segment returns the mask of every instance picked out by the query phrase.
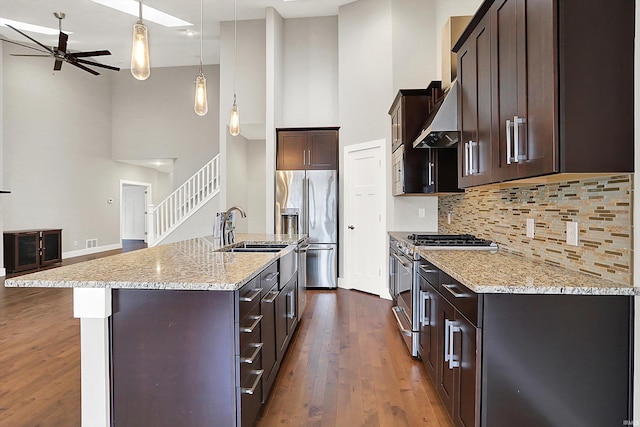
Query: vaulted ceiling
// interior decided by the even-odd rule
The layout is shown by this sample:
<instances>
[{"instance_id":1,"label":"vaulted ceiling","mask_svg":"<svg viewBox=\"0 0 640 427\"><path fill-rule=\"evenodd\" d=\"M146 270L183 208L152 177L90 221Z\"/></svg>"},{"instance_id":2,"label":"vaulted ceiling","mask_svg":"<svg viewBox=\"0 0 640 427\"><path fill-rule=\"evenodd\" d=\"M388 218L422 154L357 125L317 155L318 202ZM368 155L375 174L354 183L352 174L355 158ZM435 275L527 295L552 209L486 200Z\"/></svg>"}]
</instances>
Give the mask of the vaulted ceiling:
<instances>
[{"instance_id":1,"label":"vaulted ceiling","mask_svg":"<svg viewBox=\"0 0 640 427\"><path fill-rule=\"evenodd\" d=\"M58 21L53 12L64 12L66 16L62 23L63 32L71 32L67 48L73 51L108 49L113 55L99 58L102 63L125 68L130 66L132 27L136 21L135 17L88 0L25 0L15 1L1 0L0 5L0 19L6 19L58 29ZM143 4L175 16L194 25L170 28L145 20L149 33L152 67L199 65L200 43L200 0L144 0ZM293 18L337 15L339 7L355 0L299 0L295 1L273 0L237 0L237 20L264 19L266 7L273 7L283 18ZM219 45L220 21L233 21L234 7L233 0L204 0L203 30L205 64L219 64ZM0 37L24 43L29 41L7 27L0 24ZM46 45L57 46L58 36L26 32L32 37Z\"/></svg>"}]
</instances>

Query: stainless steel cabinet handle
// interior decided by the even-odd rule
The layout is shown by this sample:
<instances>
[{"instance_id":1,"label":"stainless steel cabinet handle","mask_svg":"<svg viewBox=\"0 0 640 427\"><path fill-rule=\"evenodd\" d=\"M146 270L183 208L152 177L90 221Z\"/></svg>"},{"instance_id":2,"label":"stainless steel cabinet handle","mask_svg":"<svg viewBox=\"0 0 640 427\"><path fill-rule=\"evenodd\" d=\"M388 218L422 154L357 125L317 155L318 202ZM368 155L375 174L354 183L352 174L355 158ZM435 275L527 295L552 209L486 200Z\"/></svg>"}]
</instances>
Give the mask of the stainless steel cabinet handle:
<instances>
[{"instance_id":1,"label":"stainless steel cabinet handle","mask_svg":"<svg viewBox=\"0 0 640 427\"><path fill-rule=\"evenodd\" d=\"M240 327L240 332L248 333L252 333L254 330L260 323L263 317L263 315L260 315L251 317L254 319L253 325L252 323L249 327Z\"/></svg>"},{"instance_id":2,"label":"stainless steel cabinet handle","mask_svg":"<svg viewBox=\"0 0 640 427\"><path fill-rule=\"evenodd\" d=\"M420 270L426 273L438 273L439 271L435 269L428 269L424 266L422 265L418 268L420 268Z\"/></svg>"},{"instance_id":3,"label":"stainless steel cabinet handle","mask_svg":"<svg viewBox=\"0 0 640 427\"><path fill-rule=\"evenodd\" d=\"M476 143L470 140L469 145L469 157L470 169L469 174L473 176L476 172L475 164L474 159L473 153Z\"/></svg>"},{"instance_id":4,"label":"stainless steel cabinet handle","mask_svg":"<svg viewBox=\"0 0 640 427\"><path fill-rule=\"evenodd\" d=\"M240 301L245 302L252 302L255 298L261 294L262 290L262 288L256 288L252 291L253 293L250 297L246 296L240 297Z\"/></svg>"},{"instance_id":5,"label":"stainless steel cabinet handle","mask_svg":"<svg viewBox=\"0 0 640 427\"><path fill-rule=\"evenodd\" d=\"M519 125L524 123L524 119L516 115L515 117L514 115L514 160L517 164L519 162L520 158L519 150L520 146L519 131Z\"/></svg>"},{"instance_id":6,"label":"stainless steel cabinet handle","mask_svg":"<svg viewBox=\"0 0 640 427\"><path fill-rule=\"evenodd\" d=\"M468 151L469 146L469 142L465 142L464 147L464 158L465 166L464 175L467 176L470 174L469 171L469 149Z\"/></svg>"},{"instance_id":7,"label":"stainless steel cabinet handle","mask_svg":"<svg viewBox=\"0 0 640 427\"><path fill-rule=\"evenodd\" d=\"M454 333L461 331L460 327L456 325L454 321L445 320L450 323L448 328L449 334L448 342L449 346L449 355L448 359L449 365L449 369L452 369L460 367L460 363L458 359L457 361L455 356L454 339Z\"/></svg>"},{"instance_id":8,"label":"stainless steel cabinet handle","mask_svg":"<svg viewBox=\"0 0 640 427\"><path fill-rule=\"evenodd\" d=\"M250 372L255 375L256 375L256 378L251 388L241 388L241 392L242 394L246 394L253 395L255 392L258 385L259 384L264 372L265 371L261 369L259 370L254 370Z\"/></svg>"},{"instance_id":9,"label":"stainless steel cabinet handle","mask_svg":"<svg viewBox=\"0 0 640 427\"><path fill-rule=\"evenodd\" d=\"M303 165L306 165L306 150L303 150Z\"/></svg>"},{"instance_id":10,"label":"stainless steel cabinet handle","mask_svg":"<svg viewBox=\"0 0 640 427\"><path fill-rule=\"evenodd\" d=\"M433 177L433 166L434 166L432 162L429 162L428 165L428 181L429 179L428 185L432 185L434 184Z\"/></svg>"},{"instance_id":11,"label":"stainless steel cabinet handle","mask_svg":"<svg viewBox=\"0 0 640 427\"><path fill-rule=\"evenodd\" d=\"M506 164L511 164L511 143L512 145L511 138L511 122L510 120L506 120L506 135L507 139L506 146Z\"/></svg>"},{"instance_id":12,"label":"stainless steel cabinet handle","mask_svg":"<svg viewBox=\"0 0 640 427\"><path fill-rule=\"evenodd\" d=\"M445 341L444 346L444 361L448 363L450 356L450 346L449 341L451 337L449 333L450 325L451 322L447 319L445 319L445 326L444 337Z\"/></svg>"},{"instance_id":13,"label":"stainless steel cabinet handle","mask_svg":"<svg viewBox=\"0 0 640 427\"><path fill-rule=\"evenodd\" d=\"M251 364L252 365L263 346L263 343L259 342L261 343L254 343L249 345L253 347L254 347L254 351L251 356L247 357L241 357L240 361L242 363Z\"/></svg>"},{"instance_id":14,"label":"stainless steel cabinet handle","mask_svg":"<svg viewBox=\"0 0 640 427\"><path fill-rule=\"evenodd\" d=\"M273 303L279 294L279 291L275 290L274 291L270 291L267 295L272 295L272 297L271 298L267 298L266 295L262 300L262 302L269 303Z\"/></svg>"},{"instance_id":15,"label":"stainless steel cabinet handle","mask_svg":"<svg viewBox=\"0 0 640 427\"><path fill-rule=\"evenodd\" d=\"M409 267L411 266L411 262L407 262L401 258L397 255L396 254L392 254L392 255L401 265L405 267Z\"/></svg>"},{"instance_id":16,"label":"stainless steel cabinet handle","mask_svg":"<svg viewBox=\"0 0 640 427\"><path fill-rule=\"evenodd\" d=\"M429 317L430 317L427 313L427 304L430 299L428 292L420 291L421 311L421 326L425 326L429 325L430 322Z\"/></svg>"},{"instance_id":17,"label":"stainless steel cabinet handle","mask_svg":"<svg viewBox=\"0 0 640 427\"><path fill-rule=\"evenodd\" d=\"M296 315L295 314L295 308L294 291L290 291L288 294L289 304L289 312L287 313L287 317L293 319L295 319Z\"/></svg>"},{"instance_id":18,"label":"stainless steel cabinet handle","mask_svg":"<svg viewBox=\"0 0 640 427\"><path fill-rule=\"evenodd\" d=\"M463 298L467 297L467 294L458 292L455 291L456 284L442 284L443 287L448 291L456 298Z\"/></svg>"},{"instance_id":19,"label":"stainless steel cabinet handle","mask_svg":"<svg viewBox=\"0 0 640 427\"><path fill-rule=\"evenodd\" d=\"M275 280L278 277L279 273L280 272L273 272L271 273L265 277L265 281L267 282L271 282Z\"/></svg>"}]
</instances>

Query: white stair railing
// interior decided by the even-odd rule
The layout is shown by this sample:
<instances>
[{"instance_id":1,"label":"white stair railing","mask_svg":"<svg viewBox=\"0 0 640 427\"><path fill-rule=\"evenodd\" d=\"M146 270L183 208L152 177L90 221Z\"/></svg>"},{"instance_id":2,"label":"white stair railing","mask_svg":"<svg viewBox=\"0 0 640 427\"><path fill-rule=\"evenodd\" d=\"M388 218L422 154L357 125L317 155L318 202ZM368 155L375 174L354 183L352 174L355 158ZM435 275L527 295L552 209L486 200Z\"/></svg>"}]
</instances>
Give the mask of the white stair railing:
<instances>
[{"instance_id":1,"label":"white stair railing","mask_svg":"<svg viewBox=\"0 0 640 427\"><path fill-rule=\"evenodd\" d=\"M147 211L147 243L149 247L155 246L217 194L220 192L219 154L217 155L157 206L149 205Z\"/></svg>"}]
</instances>

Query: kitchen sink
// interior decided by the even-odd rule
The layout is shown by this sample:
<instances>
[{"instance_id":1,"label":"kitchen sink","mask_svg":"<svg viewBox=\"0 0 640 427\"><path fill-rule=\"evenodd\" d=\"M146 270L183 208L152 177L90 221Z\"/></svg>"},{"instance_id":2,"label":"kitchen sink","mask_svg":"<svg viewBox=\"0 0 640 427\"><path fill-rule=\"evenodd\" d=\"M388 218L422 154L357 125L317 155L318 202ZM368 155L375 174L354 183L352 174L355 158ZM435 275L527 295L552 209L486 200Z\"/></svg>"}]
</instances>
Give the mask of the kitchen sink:
<instances>
[{"instance_id":1,"label":"kitchen sink","mask_svg":"<svg viewBox=\"0 0 640 427\"><path fill-rule=\"evenodd\" d=\"M288 246L287 244L253 243L241 243L231 246L224 247L216 250L218 252L252 252L273 253L281 252L280 251Z\"/></svg>"}]
</instances>

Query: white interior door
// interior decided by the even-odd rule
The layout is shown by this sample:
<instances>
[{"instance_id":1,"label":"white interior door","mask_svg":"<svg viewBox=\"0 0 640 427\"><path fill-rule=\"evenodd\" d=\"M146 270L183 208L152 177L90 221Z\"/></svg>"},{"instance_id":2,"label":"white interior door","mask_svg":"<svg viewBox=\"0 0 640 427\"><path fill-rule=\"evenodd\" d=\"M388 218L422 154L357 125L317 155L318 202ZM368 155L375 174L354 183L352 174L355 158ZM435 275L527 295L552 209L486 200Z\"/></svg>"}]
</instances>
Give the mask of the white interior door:
<instances>
[{"instance_id":1,"label":"white interior door","mask_svg":"<svg viewBox=\"0 0 640 427\"><path fill-rule=\"evenodd\" d=\"M122 239L145 240L145 231L146 191L146 187L135 185L123 185L122 190L123 216L122 235Z\"/></svg>"},{"instance_id":2,"label":"white interior door","mask_svg":"<svg viewBox=\"0 0 640 427\"><path fill-rule=\"evenodd\" d=\"M385 139L345 147L345 239L345 261L346 287L382 296L385 287L385 264L387 257L386 249L385 184L384 149L386 145Z\"/></svg>"}]
</instances>

